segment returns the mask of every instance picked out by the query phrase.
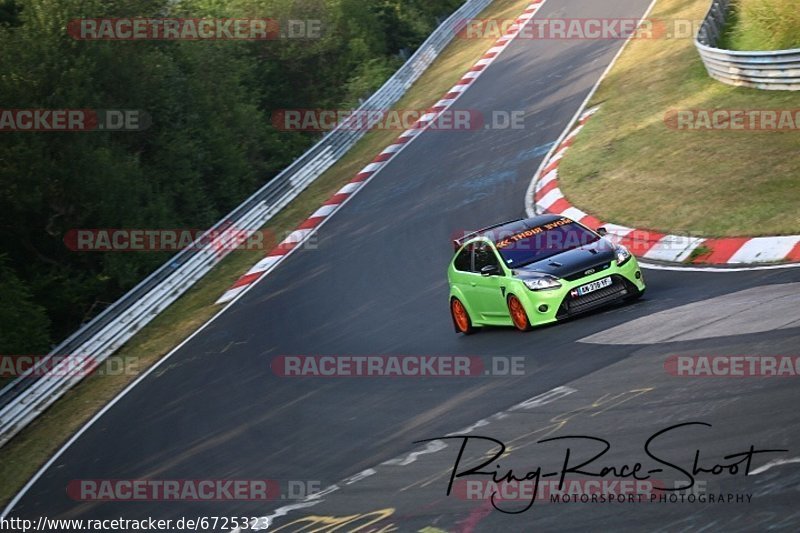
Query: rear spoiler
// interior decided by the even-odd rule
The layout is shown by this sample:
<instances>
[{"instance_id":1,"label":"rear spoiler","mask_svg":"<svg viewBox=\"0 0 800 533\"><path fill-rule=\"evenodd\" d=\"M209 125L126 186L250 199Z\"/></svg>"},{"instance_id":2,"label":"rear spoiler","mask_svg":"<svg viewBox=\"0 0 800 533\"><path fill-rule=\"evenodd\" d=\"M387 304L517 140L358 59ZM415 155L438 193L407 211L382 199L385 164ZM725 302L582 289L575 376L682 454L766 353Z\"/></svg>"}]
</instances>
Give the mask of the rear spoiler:
<instances>
[{"instance_id":1,"label":"rear spoiler","mask_svg":"<svg viewBox=\"0 0 800 533\"><path fill-rule=\"evenodd\" d=\"M515 222L525 219L513 219L482 228L468 233L461 237L453 240L454 252L459 250L458 249L462 246L464 242L481 233L499 227Z\"/></svg>"}]
</instances>

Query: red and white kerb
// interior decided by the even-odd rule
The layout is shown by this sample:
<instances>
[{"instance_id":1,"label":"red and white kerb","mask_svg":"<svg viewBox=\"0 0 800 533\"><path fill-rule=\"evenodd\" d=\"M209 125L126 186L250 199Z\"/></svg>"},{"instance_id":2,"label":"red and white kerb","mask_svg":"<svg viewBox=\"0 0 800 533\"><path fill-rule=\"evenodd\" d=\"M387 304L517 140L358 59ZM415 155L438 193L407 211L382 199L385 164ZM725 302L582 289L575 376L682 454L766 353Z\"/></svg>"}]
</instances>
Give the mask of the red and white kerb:
<instances>
[{"instance_id":1,"label":"red and white kerb","mask_svg":"<svg viewBox=\"0 0 800 533\"><path fill-rule=\"evenodd\" d=\"M695 250L701 246L708 251L691 258L691 263L716 264L745 264L767 262L800 261L800 235L769 237L736 237L715 239L665 234L648 230L631 228L615 224L603 222L575 207L565 197L558 186L558 168L562 158L586 123L598 111L596 107L582 113L575 128L567 135L548 161L542 167L542 171L534 177L534 204L537 212L558 214L574 219L594 229L603 225L615 240L629 248L634 255L646 259L671 262L683 262L690 258Z\"/></svg>"}]
</instances>

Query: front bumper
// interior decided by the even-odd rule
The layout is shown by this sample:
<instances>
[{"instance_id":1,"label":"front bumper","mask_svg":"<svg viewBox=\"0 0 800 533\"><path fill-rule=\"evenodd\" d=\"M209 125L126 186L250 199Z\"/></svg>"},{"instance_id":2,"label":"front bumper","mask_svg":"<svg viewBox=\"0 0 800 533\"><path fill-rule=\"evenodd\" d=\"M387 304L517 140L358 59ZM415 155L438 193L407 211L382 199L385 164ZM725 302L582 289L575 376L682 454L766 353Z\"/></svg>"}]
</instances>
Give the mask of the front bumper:
<instances>
[{"instance_id":1,"label":"front bumper","mask_svg":"<svg viewBox=\"0 0 800 533\"><path fill-rule=\"evenodd\" d=\"M527 312L532 325L542 325L578 315L641 293L646 287L643 275L635 258L633 257L620 267L613 261L610 267L600 272L572 281L561 279L562 287L555 290L535 291L525 290L520 299ZM610 276L612 280L611 285L582 296L577 295L576 289L581 286Z\"/></svg>"}]
</instances>

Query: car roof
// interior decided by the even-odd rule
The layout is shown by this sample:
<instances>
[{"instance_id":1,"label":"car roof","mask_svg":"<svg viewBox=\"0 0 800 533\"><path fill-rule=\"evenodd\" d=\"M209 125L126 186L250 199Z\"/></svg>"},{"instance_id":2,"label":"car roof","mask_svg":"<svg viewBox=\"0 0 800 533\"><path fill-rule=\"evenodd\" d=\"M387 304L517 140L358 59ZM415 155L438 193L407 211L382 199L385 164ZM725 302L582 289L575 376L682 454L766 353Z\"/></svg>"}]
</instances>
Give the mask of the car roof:
<instances>
[{"instance_id":1,"label":"car roof","mask_svg":"<svg viewBox=\"0 0 800 533\"><path fill-rule=\"evenodd\" d=\"M568 218L561 215L546 214L524 219L520 219L508 221L493 225L468 233L462 237L453 241L455 250L461 247L464 243L479 237L485 237L494 242L498 241L497 237L501 235L515 234L528 229L566 218Z\"/></svg>"}]
</instances>

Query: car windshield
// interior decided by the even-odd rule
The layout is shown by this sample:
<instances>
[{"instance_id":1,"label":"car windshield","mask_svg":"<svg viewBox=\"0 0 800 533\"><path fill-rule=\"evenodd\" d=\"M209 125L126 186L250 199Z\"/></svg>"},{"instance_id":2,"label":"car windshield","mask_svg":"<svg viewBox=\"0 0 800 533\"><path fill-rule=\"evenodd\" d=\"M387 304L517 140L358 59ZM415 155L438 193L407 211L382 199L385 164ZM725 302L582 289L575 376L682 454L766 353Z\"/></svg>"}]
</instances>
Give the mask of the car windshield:
<instances>
[{"instance_id":1,"label":"car windshield","mask_svg":"<svg viewBox=\"0 0 800 533\"><path fill-rule=\"evenodd\" d=\"M577 248L597 241L600 237L574 221L565 218L511 234L501 236L495 243L497 249L508 267L512 268L521 267L534 262L543 260L565 251Z\"/></svg>"}]
</instances>

